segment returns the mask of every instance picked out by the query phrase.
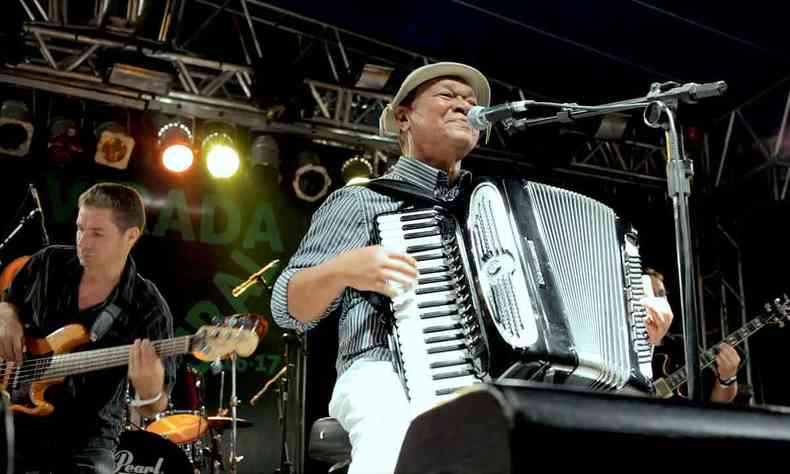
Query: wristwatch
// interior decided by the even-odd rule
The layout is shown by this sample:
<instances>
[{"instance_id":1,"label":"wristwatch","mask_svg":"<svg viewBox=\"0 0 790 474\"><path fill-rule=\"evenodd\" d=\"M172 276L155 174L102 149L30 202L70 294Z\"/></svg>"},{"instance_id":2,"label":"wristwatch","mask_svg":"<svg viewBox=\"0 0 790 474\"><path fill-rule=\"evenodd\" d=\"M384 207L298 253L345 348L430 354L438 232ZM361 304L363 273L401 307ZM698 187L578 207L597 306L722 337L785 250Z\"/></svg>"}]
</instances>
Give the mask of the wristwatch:
<instances>
[{"instance_id":1,"label":"wristwatch","mask_svg":"<svg viewBox=\"0 0 790 474\"><path fill-rule=\"evenodd\" d=\"M725 380L721 380L723 379L717 377L719 385L723 388L727 388L731 386L735 383L737 382L737 375L735 375Z\"/></svg>"}]
</instances>

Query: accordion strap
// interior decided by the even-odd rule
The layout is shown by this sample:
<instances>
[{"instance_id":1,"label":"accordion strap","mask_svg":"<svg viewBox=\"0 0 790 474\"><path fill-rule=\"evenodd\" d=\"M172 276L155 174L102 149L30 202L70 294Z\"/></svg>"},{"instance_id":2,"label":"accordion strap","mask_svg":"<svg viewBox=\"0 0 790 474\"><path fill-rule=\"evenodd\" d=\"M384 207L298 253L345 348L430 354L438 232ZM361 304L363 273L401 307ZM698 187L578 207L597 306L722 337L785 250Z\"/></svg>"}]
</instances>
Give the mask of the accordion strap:
<instances>
[{"instance_id":1,"label":"accordion strap","mask_svg":"<svg viewBox=\"0 0 790 474\"><path fill-rule=\"evenodd\" d=\"M376 178L360 185L379 193L399 200L412 201L416 200L426 202L438 206L446 208L451 207L452 203L438 199L426 189L405 181L387 178Z\"/></svg>"}]
</instances>

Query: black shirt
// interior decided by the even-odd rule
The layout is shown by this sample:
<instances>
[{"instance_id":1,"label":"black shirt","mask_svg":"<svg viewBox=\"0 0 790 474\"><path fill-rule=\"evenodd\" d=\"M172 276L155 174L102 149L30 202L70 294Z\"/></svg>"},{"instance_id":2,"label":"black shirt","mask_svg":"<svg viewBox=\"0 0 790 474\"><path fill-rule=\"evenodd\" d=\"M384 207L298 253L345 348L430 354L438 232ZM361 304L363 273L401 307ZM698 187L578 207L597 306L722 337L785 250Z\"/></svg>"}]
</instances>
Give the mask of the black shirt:
<instances>
[{"instance_id":1,"label":"black shirt","mask_svg":"<svg viewBox=\"0 0 790 474\"><path fill-rule=\"evenodd\" d=\"M79 346L75 351L96 349L131 344L137 337L155 340L173 337L173 318L166 302L154 284L138 274L133 260L130 255L120 280L105 302L81 311L78 306L78 292L83 269L72 246L51 246L37 252L15 277L8 291L7 301L17 307L26 336L41 338L66 325L77 323L89 330L106 307L114 303L121 310L111 326L98 341ZM63 383L50 387L44 397L55 405L55 412L45 418L15 414L15 424L21 428L18 444L25 443L24 435L34 435L37 443L40 437L50 435L60 448L71 447L75 449L94 447L115 449L127 409L125 401L127 373L127 366L105 369L67 377ZM165 361L165 387L169 391L174 385L176 361L168 357Z\"/></svg>"}]
</instances>

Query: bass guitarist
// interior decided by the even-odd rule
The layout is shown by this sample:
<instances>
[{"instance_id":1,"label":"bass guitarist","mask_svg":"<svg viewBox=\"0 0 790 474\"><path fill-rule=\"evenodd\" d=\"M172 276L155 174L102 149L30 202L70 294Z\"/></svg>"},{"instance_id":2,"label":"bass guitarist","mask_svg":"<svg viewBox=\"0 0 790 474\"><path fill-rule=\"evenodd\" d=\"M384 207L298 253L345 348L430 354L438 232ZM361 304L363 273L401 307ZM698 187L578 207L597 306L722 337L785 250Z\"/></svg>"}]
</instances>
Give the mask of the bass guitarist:
<instances>
[{"instance_id":1,"label":"bass guitarist","mask_svg":"<svg viewBox=\"0 0 790 474\"><path fill-rule=\"evenodd\" d=\"M29 358L32 344L55 337L58 329L78 323L91 333L90 342L81 343L67 351L131 345L127 368L123 366L70 376L48 388L45 399L54 404L54 411L46 416L32 416L15 408L16 442L16 473L34 472L64 474L112 473L115 469L113 456L122 427L127 377L136 394L132 404L144 417L152 417L167 407L170 389L174 383L176 361L171 358L162 361L149 341L173 337L173 318L166 302L154 284L137 273L134 261L129 254L145 229L145 209L141 195L131 187L112 183L98 183L79 196L76 226L76 247L53 245L38 251L17 274L8 290L6 301L0 304L0 357L5 361L2 384L12 396L12 401L31 390L23 386L26 371L30 372L24 361L14 377L7 377L8 367ZM20 402L13 406L18 408L26 406Z\"/></svg>"}]
</instances>

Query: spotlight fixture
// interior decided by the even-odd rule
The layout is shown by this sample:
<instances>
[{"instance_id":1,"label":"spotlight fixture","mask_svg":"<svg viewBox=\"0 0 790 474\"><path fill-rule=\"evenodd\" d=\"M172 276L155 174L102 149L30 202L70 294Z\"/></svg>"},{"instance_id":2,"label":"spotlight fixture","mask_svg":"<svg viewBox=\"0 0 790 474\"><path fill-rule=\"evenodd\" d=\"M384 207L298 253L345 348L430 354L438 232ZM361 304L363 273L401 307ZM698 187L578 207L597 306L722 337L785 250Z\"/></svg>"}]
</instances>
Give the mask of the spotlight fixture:
<instances>
[{"instance_id":1,"label":"spotlight fixture","mask_svg":"<svg viewBox=\"0 0 790 474\"><path fill-rule=\"evenodd\" d=\"M279 145L277 141L273 136L264 134L257 137L253 140L250 156L250 162L252 166L260 166L273 169L279 169L281 162Z\"/></svg>"},{"instance_id":2,"label":"spotlight fixture","mask_svg":"<svg viewBox=\"0 0 790 474\"><path fill-rule=\"evenodd\" d=\"M205 129L206 133L201 145L202 152L205 157L209 173L216 178L228 178L234 175L238 170L240 166L240 160L233 138L233 127L227 123L221 122L211 122L206 124Z\"/></svg>"},{"instance_id":3,"label":"spotlight fixture","mask_svg":"<svg viewBox=\"0 0 790 474\"><path fill-rule=\"evenodd\" d=\"M321 164L317 154L307 150L300 153L298 160L298 167L295 172L292 185L297 197L308 202L315 202L326 196L332 183L326 168Z\"/></svg>"},{"instance_id":4,"label":"spotlight fixture","mask_svg":"<svg viewBox=\"0 0 790 474\"><path fill-rule=\"evenodd\" d=\"M24 102L12 100L6 100L0 108L0 152L14 156L23 156L27 154L31 144L34 128L30 118L30 114L27 106Z\"/></svg>"},{"instance_id":5,"label":"spotlight fixture","mask_svg":"<svg viewBox=\"0 0 790 474\"><path fill-rule=\"evenodd\" d=\"M605 140L618 141L622 139L626 130L630 116L626 114L618 113L611 113L603 116L595 133L595 138L599 140Z\"/></svg>"},{"instance_id":6,"label":"spotlight fixture","mask_svg":"<svg viewBox=\"0 0 790 474\"><path fill-rule=\"evenodd\" d=\"M363 67L355 85L356 88L375 90L383 90L394 70L392 67L385 66L367 63Z\"/></svg>"},{"instance_id":7,"label":"spotlight fixture","mask_svg":"<svg viewBox=\"0 0 790 474\"><path fill-rule=\"evenodd\" d=\"M135 142L134 138L130 136L125 127L114 121L101 123L97 128L96 133L98 139L95 156L95 162L99 164L119 169L127 169L130 158L134 148Z\"/></svg>"},{"instance_id":8,"label":"spotlight fixture","mask_svg":"<svg viewBox=\"0 0 790 474\"><path fill-rule=\"evenodd\" d=\"M193 142L193 135L189 126L177 119L173 119L164 123L157 132L157 137L160 154L163 166L168 170L173 172L180 173L189 169L192 165L194 161Z\"/></svg>"},{"instance_id":9,"label":"spotlight fixture","mask_svg":"<svg viewBox=\"0 0 790 474\"><path fill-rule=\"evenodd\" d=\"M372 177L374 173L373 165L371 163L367 158L360 156L355 156L348 159L341 165L341 176L345 185L353 185L368 182Z\"/></svg>"},{"instance_id":10,"label":"spotlight fixture","mask_svg":"<svg viewBox=\"0 0 790 474\"><path fill-rule=\"evenodd\" d=\"M79 134L79 126L75 120L68 118L59 117L52 120L50 127L50 137L47 146L47 151L49 159L55 164L59 166L64 166L69 164L84 151Z\"/></svg>"}]
</instances>

